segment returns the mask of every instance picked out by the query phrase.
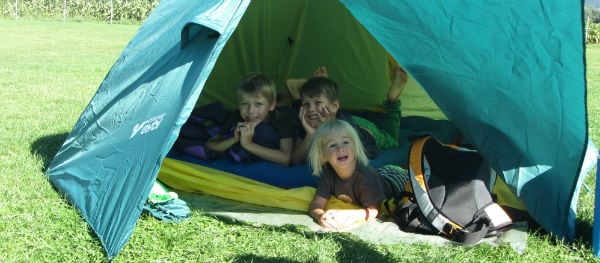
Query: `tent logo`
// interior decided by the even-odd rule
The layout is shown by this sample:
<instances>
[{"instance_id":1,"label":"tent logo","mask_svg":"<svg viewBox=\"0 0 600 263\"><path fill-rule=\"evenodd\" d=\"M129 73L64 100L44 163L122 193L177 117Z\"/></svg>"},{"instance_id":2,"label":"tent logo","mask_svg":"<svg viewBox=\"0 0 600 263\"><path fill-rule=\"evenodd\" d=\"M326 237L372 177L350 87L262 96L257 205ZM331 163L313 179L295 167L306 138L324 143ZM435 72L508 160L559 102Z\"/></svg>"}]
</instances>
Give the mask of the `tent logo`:
<instances>
[{"instance_id":1,"label":"tent logo","mask_svg":"<svg viewBox=\"0 0 600 263\"><path fill-rule=\"evenodd\" d=\"M135 125L133 129L131 134L130 139L134 137L135 135L139 133L141 135L154 130L158 128L164 118L165 114L167 113L164 113L157 116L153 117Z\"/></svg>"}]
</instances>

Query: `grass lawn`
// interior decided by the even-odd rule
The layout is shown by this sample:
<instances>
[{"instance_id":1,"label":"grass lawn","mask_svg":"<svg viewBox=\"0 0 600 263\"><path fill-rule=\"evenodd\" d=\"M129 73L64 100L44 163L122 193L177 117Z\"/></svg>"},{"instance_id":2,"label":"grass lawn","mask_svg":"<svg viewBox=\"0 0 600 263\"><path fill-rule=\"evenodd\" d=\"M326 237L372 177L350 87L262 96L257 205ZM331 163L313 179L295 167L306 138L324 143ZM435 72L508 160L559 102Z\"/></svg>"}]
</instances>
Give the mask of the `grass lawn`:
<instances>
[{"instance_id":1,"label":"grass lawn","mask_svg":"<svg viewBox=\"0 0 600 263\"><path fill-rule=\"evenodd\" d=\"M0 146L3 152L0 156L0 252L2 262L106 262L100 242L74 208L55 191L43 172L122 50L140 26L84 22L27 21L0 20L0 121L1 125ZM139 220L131 238L114 262L443 262L600 262L591 254L591 235L595 182L594 170L586 179L580 195L577 222L578 233L575 243L566 243L554 239L542 231L530 231L526 252L519 256L507 244L496 247L480 245L471 248L457 247L434 247L426 245L373 245L344 234L319 234L297 227L269 227L221 220L194 210L191 219L179 224L162 223L152 217L144 216ZM596 145L600 144L600 46L587 46L588 80L588 112L590 136Z\"/></svg>"}]
</instances>

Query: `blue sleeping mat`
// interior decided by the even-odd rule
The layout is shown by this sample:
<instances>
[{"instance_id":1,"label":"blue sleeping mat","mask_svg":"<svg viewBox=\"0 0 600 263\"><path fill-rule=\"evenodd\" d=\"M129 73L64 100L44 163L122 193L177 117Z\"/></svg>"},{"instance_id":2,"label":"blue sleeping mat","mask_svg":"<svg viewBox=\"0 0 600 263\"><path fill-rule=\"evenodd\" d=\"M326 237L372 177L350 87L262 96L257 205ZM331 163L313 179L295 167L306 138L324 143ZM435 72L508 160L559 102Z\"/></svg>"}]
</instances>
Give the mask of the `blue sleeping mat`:
<instances>
[{"instance_id":1,"label":"blue sleeping mat","mask_svg":"<svg viewBox=\"0 0 600 263\"><path fill-rule=\"evenodd\" d=\"M285 188L292 188L306 186L316 187L319 177L313 176L309 166L305 163L289 167L266 161L259 161L248 164L235 162L232 158L225 157L209 161L206 161L192 155L181 153L173 149L168 153L167 157L212 168L241 176L268 184ZM408 154L409 145L405 143L405 147L381 150L377 158L371 160L371 165L376 168L388 164L405 165Z\"/></svg>"}]
</instances>

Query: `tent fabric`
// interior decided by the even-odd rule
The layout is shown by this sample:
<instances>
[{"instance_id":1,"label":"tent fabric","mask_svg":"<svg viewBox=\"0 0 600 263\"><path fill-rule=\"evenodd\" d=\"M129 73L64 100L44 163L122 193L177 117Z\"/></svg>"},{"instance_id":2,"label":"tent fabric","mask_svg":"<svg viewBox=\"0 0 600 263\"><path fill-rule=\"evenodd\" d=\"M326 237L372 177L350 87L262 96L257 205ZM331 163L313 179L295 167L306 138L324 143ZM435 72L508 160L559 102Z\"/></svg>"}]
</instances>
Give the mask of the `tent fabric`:
<instances>
[{"instance_id":1,"label":"tent fabric","mask_svg":"<svg viewBox=\"0 0 600 263\"><path fill-rule=\"evenodd\" d=\"M222 102L229 110L235 107L236 97L235 88L241 76L252 71L264 72L274 79L279 90L285 91L284 81L288 78L303 78L311 76L317 66L326 66L330 77L337 82L340 92L340 101L342 108L350 110L380 110L380 102L385 99L387 90L391 83L390 72L389 54L365 28L360 25L339 1L308 1L304 0L270 1L253 1L230 40L223 49L213 71L207 81L197 104L202 105L216 101ZM416 81L410 79L403 94L402 113L406 116L422 116L438 120L447 118ZM222 92L225 88L232 92ZM319 19L308 19L311 17L319 17Z\"/></svg>"},{"instance_id":2,"label":"tent fabric","mask_svg":"<svg viewBox=\"0 0 600 263\"><path fill-rule=\"evenodd\" d=\"M485 1L475 3L468 1L422 2L418 5L403 1L390 6L358 1L343 1L349 10L423 87L440 108L495 169L503 172L505 181L512 186L538 223L559 236L572 240L574 236L575 207L569 207L578 183L578 177L587 143L587 128L585 94L585 64L581 4L570 1L537 2L524 5L519 1L506 1L496 4Z\"/></svg>"},{"instance_id":3,"label":"tent fabric","mask_svg":"<svg viewBox=\"0 0 600 263\"><path fill-rule=\"evenodd\" d=\"M284 80L290 77L309 77L318 66L326 66L330 77L337 82L340 92L340 102L345 109L375 109L385 97L387 89L390 85L387 51L358 23L339 1L310 1L302 0L280 1L251 1L251 2L238 27L224 48L206 84L198 103L202 104L214 101L219 101L229 108L235 108L236 92L222 92L223 88L234 91L239 79L248 72L259 71L269 75L274 79L279 90L284 90Z\"/></svg>"},{"instance_id":4,"label":"tent fabric","mask_svg":"<svg viewBox=\"0 0 600 263\"><path fill-rule=\"evenodd\" d=\"M235 84L243 73L261 70L276 79L279 90L284 90L283 81L286 77L310 75L316 66L325 65L340 86L342 107L374 109L382 99L389 84L388 54L398 61L441 111L480 152L493 167L504 174L504 180L524 203L534 219L555 235L571 240L574 235L575 210L583 160L588 140L585 101L585 57L583 35L582 3L563 0L544 2L509 0L498 3L487 1L406 1L292 0L288 1L246 0L214 0L198 1L162 0L123 51L52 161L47 172L51 183L77 208L99 238L110 260L116 256L130 237L162 162L195 105L212 100L224 100L233 105Z\"/></svg>"},{"instance_id":5,"label":"tent fabric","mask_svg":"<svg viewBox=\"0 0 600 263\"><path fill-rule=\"evenodd\" d=\"M189 115L202 88L221 50L244 13L249 1L161 1L127 46L112 68L51 163L47 172L50 180L61 193L80 210L81 214L102 242L109 260L115 257L130 237L141 212L145 201L156 178L161 163L177 137L178 131ZM186 25L191 36L186 36L191 41L181 48L182 30Z\"/></svg>"}]
</instances>

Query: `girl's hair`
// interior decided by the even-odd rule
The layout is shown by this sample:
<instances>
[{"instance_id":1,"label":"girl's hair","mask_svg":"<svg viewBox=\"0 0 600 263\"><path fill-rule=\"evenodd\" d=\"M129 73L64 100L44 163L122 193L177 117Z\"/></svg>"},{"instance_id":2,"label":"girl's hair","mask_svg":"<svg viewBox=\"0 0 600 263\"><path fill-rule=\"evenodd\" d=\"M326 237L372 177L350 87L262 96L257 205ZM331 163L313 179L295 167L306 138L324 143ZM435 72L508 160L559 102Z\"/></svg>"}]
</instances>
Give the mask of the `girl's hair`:
<instances>
[{"instance_id":1,"label":"girl's hair","mask_svg":"<svg viewBox=\"0 0 600 263\"><path fill-rule=\"evenodd\" d=\"M358 165L367 166L369 161L365 153L364 147L355 129L347 122L343 120L332 120L324 123L318 127L311 141L308 156L309 163L313 170L313 175L320 175L323 167L328 164L323 160L326 160L328 138L333 137L340 137L347 136L354 145L354 154Z\"/></svg>"},{"instance_id":2,"label":"girl's hair","mask_svg":"<svg viewBox=\"0 0 600 263\"><path fill-rule=\"evenodd\" d=\"M270 102L274 101L276 98L276 89L274 81L269 77L265 74L261 73L256 73L252 72L245 75L241 80L237 88L237 95L239 99L241 92L246 93L253 94L257 93L263 96Z\"/></svg>"}]
</instances>

